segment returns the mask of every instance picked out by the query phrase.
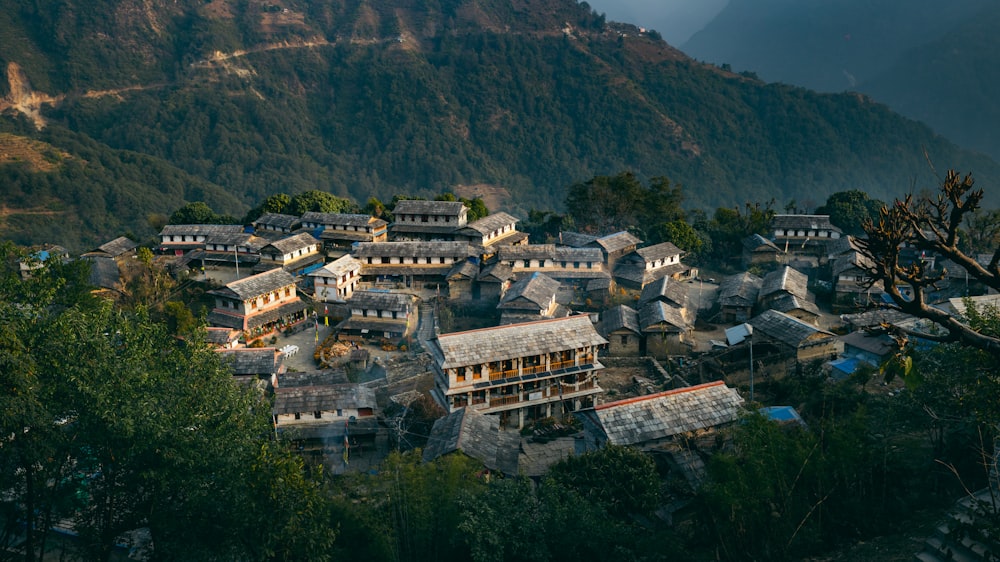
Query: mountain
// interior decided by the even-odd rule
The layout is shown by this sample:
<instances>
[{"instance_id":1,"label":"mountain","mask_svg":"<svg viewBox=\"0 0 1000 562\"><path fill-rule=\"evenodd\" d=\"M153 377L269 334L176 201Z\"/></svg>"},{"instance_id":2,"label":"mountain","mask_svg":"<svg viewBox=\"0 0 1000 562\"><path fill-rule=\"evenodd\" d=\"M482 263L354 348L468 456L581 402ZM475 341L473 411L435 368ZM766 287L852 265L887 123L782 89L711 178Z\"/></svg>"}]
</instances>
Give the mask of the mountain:
<instances>
[{"instance_id":1,"label":"mountain","mask_svg":"<svg viewBox=\"0 0 1000 562\"><path fill-rule=\"evenodd\" d=\"M0 16L1 61L9 77L2 91L3 129L25 146L47 146L39 153L59 155L64 165L49 169L31 168L16 160L0 159L0 207L22 218L2 233L19 241L55 241L74 248L130 230L139 237L153 234L147 215L170 212L184 201L206 200L219 211L238 215L268 195L318 189L360 201L402 193L428 196L448 189L474 196L472 185L502 186L511 193L503 208L524 215L529 208L560 209L568 184L629 169L643 179L663 175L683 185L688 207L708 209L757 201L796 199L800 206L820 205L831 192L860 188L883 200L938 183L926 160L939 167L974 171L985 183L1000 177L1000 167L988 158L961 150L921 124L902 118L863 95L819 94L800 88L770 84L695 61L632 25L609 23L587 5L569 0L328 0L324 1L190 0L157 3L141 0L16 0ZM41 219L47 209L75 217L76 223ZM14 169L21 185L42 186L16 192L6 186ZM45 228L23 226L34 220L49 220Z\"/></svg>"},{"instance_id":2,"label":"mountain","mask_svg":"<svg viewBox=\"0 0 1000 562\"><path fill-rule=\"evenodd\" d=\"M607 14L608 18L618 21L628 22L658 31L665 40L674 45L681 45L710 21L723 9L729 0L589 0L590 5L597 11Z\"/></svg>"},{"instance_id":3,"label":"mountain","mask_svg":"<svg viewBox=\"0 0 1000 562\"><path fill-rule=\"evenodd\" d=\"M987 0L960 0L944 3L933 0L815 0L808 2L793 0L732 0L718 16L683 45L684 51L694 57L719 64L727 64L737 71L753 71L763 79L798 85L821 91L855 90L869 95L900 113L923 122L960 145L1000 158L1000 138L995 133L1000 121L1000 45L995 32L1000 22L1000 6Z\"/></svg>"}]
</instances>

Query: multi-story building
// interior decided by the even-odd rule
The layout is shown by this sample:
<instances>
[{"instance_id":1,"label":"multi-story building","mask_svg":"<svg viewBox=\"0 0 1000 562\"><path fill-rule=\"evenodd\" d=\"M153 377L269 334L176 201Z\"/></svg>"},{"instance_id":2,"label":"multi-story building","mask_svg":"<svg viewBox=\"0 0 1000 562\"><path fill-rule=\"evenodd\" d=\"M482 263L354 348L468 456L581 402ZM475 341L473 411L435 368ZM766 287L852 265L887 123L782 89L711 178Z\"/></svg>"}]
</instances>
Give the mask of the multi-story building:
<instances>
[{"instance_id":1,"label":"multi-story building","mask_svg":"<svg viewBox=\"0 0 1000 562\"><path fill-rule=\"evenodd\" d=\"M280 268L232 282L219 289L207 292L215 298L216 304L208 318L209 324L213 326L226 327L244 331L248 340L298 322L305 319L308 306L297 297L295 282L293 276Z\"/></svg>"},{"instance_id":2,"label":"multi-story building","mask_svg":"<svg viewBox=\"0 0 1000 562\"><path fill-rule=\"evenodd\" d=\"M433 282L445 284L447 276L456 263L466 260L472 254L468 242L437 241L433 242L409 241L405 242L367 243L357 244L352 253L362 264L362 275L365 281L375 281L394 280L403 282L408 286L412 286L414 282Z\"/></svg>"},{"instance_id":3,"label":"multi-story building","mask_svg":"<svg viewBox=\"0 0 1000 562\"><path fill-rule=\"evenodd\" d=\"M387 242L387 227L388 223L384 220L365 214L355 214L308 212L301 216L301 226L309 230L326 245L342 249L350 248L355 242Z\"/></svg>"},{"instance_id":4,"label":"multi-story building","mask_svg":"<svg viewBox=\"0 0 1000 562\"><path fill-rule=\"evenodd\" d=\"M300 218L293 215L274 213L265 213L256 219L252 224L256 232L263 235L272 233L287 234L296 230L300 225Z\"/></svg>"},{"instance_id":5,"label":"multi-story building","mask_svg":"<svg viewBox=\"0 0 1000 562\"><path fill-rule=\"evenodd\" d=\"M604 367L597 359L598 350L608 342L597 333L587 315L573 316L441 335L427 344L435 363L435 389L431 392L448 413L464 407L471 407L483 413L500 415L503 425L521 427L529 421L563 414L594 405L596 396L603 391L597 383L597 374Z\"/></svg>"},{"instance_id":6,"label":"multi-story building","mask_svg":"<svg viewBox=\"0 0 1000 562\"><path fill-rule=\"evenodd\" d=\"M293 274L299 274L306 273L321 266L324 258L320 251L321 243L309 233L300 233L277 240L261 248L260 253L260 262L255 267L255 271L264 271L275 268L280 267Z\"/></svg>"},{"instance_id":7,"label":"multi-story building","mask_svg":"<svg viewBox=\"0 0 1000 562\"><path fill-rule=\"evenodd\" d=\"M342 303L351 297L361 281L361 262L348 254L309 274L314 283L315 297L318 301Z\"/></svg>"},{"instance_id":8,"label":"multi-story building","mask_svg":"<svg viewBox=\"0 0 1000 562\"><path fill-rule=\"evenodd\" d=\"M179 256L190 250L197 249L204 249L206 240L209 236L224 234L238 234L244 232L244 227L240 225L192 224L188 225L166 225L159 234L160 243L157 249L162 253L172 253Z\"/></svg>"},{"instance_id":9,"label":"multi-story building","mask_svg":"<svg viewBox=\"0 0 1000 562\"><path fill-rule=\"evenodd\" d=\"M399 200L393 210L395 220L390 228L393 238L397 240L453 240L456 231L467 225L468 208L461 202L445 201Z\"/></svg>"}]
</instances>

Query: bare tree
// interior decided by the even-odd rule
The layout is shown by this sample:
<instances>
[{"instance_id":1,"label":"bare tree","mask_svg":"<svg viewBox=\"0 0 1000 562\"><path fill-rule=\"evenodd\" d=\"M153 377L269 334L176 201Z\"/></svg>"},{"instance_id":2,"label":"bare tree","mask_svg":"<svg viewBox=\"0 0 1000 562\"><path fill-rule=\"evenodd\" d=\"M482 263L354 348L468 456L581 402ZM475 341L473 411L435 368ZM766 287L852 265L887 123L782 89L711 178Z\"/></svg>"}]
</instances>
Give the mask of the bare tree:
<instances>
[{"instance_id":1,"label":"bare tree","mask_svg":"<svg viewBox=\"0 0 1000 562\"><path fill-rule=\"evenodd\" d=\"M909 261L903 256L903 248L908 245L920 252L933 253L965 269L970 277L1000 292L1000 247L994 248L992 257L987 265L981 265L973 256L959 249L959 233L964 220L975 215L982 202L984 193L982 189L974 189L974 181L971 175L962 176L950 169L936 196L907 197L881 209L877 219L865 221L864 228L867 238L858 241L861 254L869 260L866 266L870 286L880 282L894 303L890 306L908 314L933 321L945 330L939 334L920 333L920 337L943 342L957 342L987 351L1000 358L1000 338L930 305L926 299L926 291L937 287L946 275L945 269L931 269L920 259ZM906 286L912 290L903 294Z\"/></svg>"}]
</instances>

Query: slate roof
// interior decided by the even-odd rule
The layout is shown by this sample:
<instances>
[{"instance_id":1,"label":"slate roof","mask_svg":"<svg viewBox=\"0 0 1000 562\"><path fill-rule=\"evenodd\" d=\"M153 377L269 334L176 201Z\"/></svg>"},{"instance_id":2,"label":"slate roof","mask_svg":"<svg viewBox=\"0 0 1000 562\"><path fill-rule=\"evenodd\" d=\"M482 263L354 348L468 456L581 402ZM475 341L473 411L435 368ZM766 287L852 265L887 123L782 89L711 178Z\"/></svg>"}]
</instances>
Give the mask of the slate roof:
<instances>
[{"instance_id":1,"label":"slate roof","mask_svg":"<svg viewBox=\"0 0 1000 562\"><path fill-rule=\"evenodd\" d=\"M116 261L108 258L94 258L89 260L90 266L89 283L96 287L108 289L114 289L118 286L120 279L120 271Z\"/></svg>"},{"instance_id":2,"label":"slate roof","mask_svg":"<svg viewBox=\"0 0 1000 562\"><path fill-rule=\"evenodd\" d=\"M462 202L439 201L417 200L400 200L396 204L393 210L394 215L440 215L459 216L461 211L464 206Z\"/></svg>"},{"instance_id":3,"label":"slate roof","mask_svg":"<svg viewBox=\"0 0 1000 562\"><path fill-rule=\"evenodd\" d=\"M762 283L762 279L748 272L744 272L725 278L720 284L718 294L718 300L721 306L728 307L752 307L756 302Z\"/></svg>"},{"instance_id":4,"label":"slate roof","mask_svg":"<svg viewBox=\"0 0 1000 562\"><path fill-rule=\"evenodd\" d=\"M574 248L549 244L525 244L527 245L503 246L498 249L498 259L502 261L521 260L535 260L546 259L556 262L603 262L604 258L599 248Z\"/></svg>"},{"instance_id":5,"label":"slate roof","mask_svg":"<svg viewBox=\"0 0 1000 562\"><path fill-rule=\"evenodd\" d=\"M614 277L641 286L666 276L671 276L686 271L690 269L686 264L680 263L673 264L648 272L642 264L635 264L628 261L619 261L614 270Z\"/></svg>"},{"instance_id":6,"label":"slate roof","mask_svg":"<svg viewBox=\"0 0 1000 562\"><path fill-rule=\"evenodd\" d=\"M558 244L560 245L572 247L583 247L596 241L597 237L596 236L575 232L560 232Z\"/></svg>"},{"instance_id":7,"label":"slate roof","mask_svg":"<svg viewBox=\"0 0 1000 562\"><path fill-rule=\"evenodd\" d=\"M832 257L850 252L858 252L861 248L856 237L849 235L834 239L829 241L826 247L828 256Z\"/></svg>"},{"instance_id":8,"label":"slate roof","mask_svg":"<svg viewBox=\"0 0 1000 562\"><path fill-rule=\"evenodd\" d=\"M247 327L251 329L270 323L308 309L308 305L300 300L296 300L273 309L251 315L247 317ZM210 313L210 320L214 317Z\"/></svg>"},{"instance_id":9,"label":"slate roof","mask_svg":"<svg viewBox=\"0 0 1000 562\"><path fill-rule=\"evenodd\" d=\"M749 251L760 251L761 247L776 252L781 252L781 249L770 240L756 233L745 238L741 241L743 248Z\"/></svg>"},{"instance_id":10,"label":"slate roof","mask_svg":"<svg viewBox=\"0 0 1000 562\"><path fill-rule=\"evenodd\" d=\"M302 215L301 220L302 223L318 224L329 226L340 226L363 227L369 228L377 230L380 227L388 224L385 220L364 214L325 213L319 212L307 212Z\"/></svg>"},{"instance_id":11,"label":"slate roof","mask_svg":"<svg viewBox=\"0 0 1000 562\"><path fill-rule=\"evenodd\" d=\"M688 294L689 290L686 284L677 281L668 276L664 276L643 286L638 303L640 307L645 304L654 300L663 300L673 303L682 308L686 307L688 300Z\"/></svg>"},{"instance_id":12,"label":"slate roof","mask_svg":"<svg viewBox=\"0 0 1000 562\"><path fill-rule=\"evenodd\" d=\"M465 225L461 230L470 229L482 235L487 235L508 225L516 224L519 219L505 212L497 212Z\"/></svg>"},{"instance_id":13,"label":"slate roof","mask_svg":"<svg viewBox=\"0 0 1000 562\"><path fill-rule=\"evenodd\" d=\"M241 225L194 224L186 225L165 225L160 233L161 236L168 235L186 235L193 236L226 233L243 233L245 228Z\"/></svg>"},{"instance_id":14,"label":"slate roof","mask_svg":"<svg viewBox=\"0 0 1000 562\"><path fill-rule=\"evenodd\" d=\"M470 408L462 408L435 421L429 440L423 451L423 461L429 462L441 456L458 451L478 460L490 470L498 470L506 474L513 475L518 474L518 459L520 440L518 433L500 430L500 417L480 413Z\"/></svg>"},{"instance_id":15,"label":"slate roof","mask_svg":"<svg viewBox=\"0 0 1000 562\"><path fill-rule=\"evenodd\" d=\"M441 369L499 361L509 359L606 344L606 340L599 335L586 314L568 317L439 335L433 342L432 348Z\"/></svg>"},{"instance_id":16,"label":"slate roof","mask_svg":"<svg viewBox=\"0 0 1000 562\"><path fill-rule=\"evenodd\" d=\"M762 299L769 297L778 292L783 291L804 299L808 296L808 277L804 274L795 269L785 265L774 271L767 274L763 279L759 293L759 297Z\"/></svg>"},{"instance_id":17,"label":"slate roof","mask_svg":"<svg viewBox=\"0 0 1000 562\"><path fill-rule=\"evenodd\" d=\"M882 357L898 349L898 345L894 339L886 334L870 334L863 331L855 331L840 337L846 346L850 346L873 354Z\"/></svg>"},{"instance_id":18,"label":"slate roof","mask_svg":"<svg viewBox=\"0 0 1000 562\"><path fill-rule=\"evenodd\" d=\"M398 241L394 242L373 242L359 243L352 252L357 258L377 257L445 257L464 258L473 255L467 242L443 241ZM371 264L374 265L388 265L386 264Z\"/></svg>"},{"instance_id":19,"label":"slate roof","mask_svg":"<svg viewBox=\"0 0 1000 562\"><path fill-rule=\"evenodd\" d=\"M603 337L608 338L608 335L617 330L625 329L637 334L641 334L639 319L639 315L637 311L625 305L619 305L601 312L600 321L597 326L598 331Z\"/></svg>"},{"instance_id":20,"label":"slate roof","mask_svg":"<svg viewBox=\"0 0 1000 562\"><path fill-rule=\"evenodd\" d=\"M643 332L655 331L657 332L664 331L663 323L667 324L682 331L688 329L688 324L684 319L681 310L661 301L651 301L643 306L639 312L639 321L640 327Z\"/></svg>"},{"instance_id":21,"label":"slate roof","mask_svg":"<svg viewBox=\"0 0 1000 562\"><path fill-rule=\"evenodd\" d=\"M819 230L828 230L836 232L843 232L837 227L831 224L829 215L812 215L786 214L784 215L775 215L772 220L771 225L772 229Z\"/></svg>"},{"instance_id":22,"label":"slate roof","mask_svg":"<svg viewBox=\"0 0 1000 562\"><path fill-rule=\"evenodd\" d=\"M784 294L770 301L767 308L774 310L787 313L796 310L802 310L818 316L819 312L818 306L812 302L791 294Z\"/></svg>"},{"instance_id":23,"label":"slate roof","mask_svg":"<svg viewBox=\"0 0 1000 562\"><path fill-rule=\"evenodd\" d=\"M374 389L357 384L349 383L345 384L318 385L314 386L292 386L280 385L274 392L274 404L272 411L275 415L321 411L331 411L339 409L351 409L370 408L374 411L377 407Z\"/></svg>"},{"instance_id":24,"label":"slate roof","mask_svg":"<svg viewBox=\"0 0 1000 562\"><path fill-rule=\"evenodd\" d=\"M237 232L223 232L211 233L205 236L205 244L244 246L252 250L259 250L268 244L269 240L258 236L254 234L241 231Z\"/></svg>"},{"instance_id":25,"label":"slate roof","mask_svg":"<svg viewBox=\"0 0 1000 562\"><path fill-rule=\"evenodd\" d=\"M584 410L581 414L597 419L609 443L617 445L640 445L672 437L681 434L715 427L733 422L738 419L740 409L744 401L735 389L729 388L721 381L708 383L599 405L592 410Z\"/></svg>"},{"instance_id":26,"label":"slate roof","mask_svg":"<svg viewBox=\"0 0 1000 562\"><path fill-rule=\"evenodd\" d=\"M514 278L514 274L512 268L505 263L499 262L495 262L484 267L478 277L478 281L483 282L493 282L498 283L507 281Z\"/></svg>"},{"instance_id":27,"label":"slate roof","mask_svg":"<svg viewBox=\"0 0 1000 562\"><path fill-rule=\"evenodd\" d=\"M627 231L622 231L597 238L594 242L602 248L604 252L609 254L623 250L631 246L635 246L641 243L642 241Z\"/></svg>"},{"instance_id":28,"label":"slate roof","mask_svg":"<svg viewBox=\"0 0 1000 562\"><path fill-rule=\"evenodd\" d=\"M114 258L118 257L137 248L138 244L125 236L121 236L103 244L91 252L92 253L100 252Z\"/></svg>"},{"instance_id":29,"label":"slate roof","mask_svg":"<svg viewBox=\"0 0 1000 562\"><path fill-rule=\"evenodd\" d=\"M803 321L776 310L767 310L747 322L754 327L754 336L759 333L790 346L796 348L804 341L817 334L822 334L830 337L834 337L832 333L820 329Z\"/></svg>"},{"instance_id":30,"label":"slate roof","mask_svg":"<svg viewBox=\"0 0 1000 562\"><path fill-rule=\"evenodd\" d=\"M994 294L983 295L971 297L967 297L973 304L975 310L981 313L990 307L1000 308L1000 295ZM952 309L960 316L965 316L967 308L965 298L957 297L959 298L950 298L948 301Z\"/></svg>"},{"instance_id":31,"label":"slate roof","mask_svg":"<svg viewBox=\"0 0 1000 562\"><path fill-rule=\"evenodd\" d=\"M346 301L353 309L354 307L371 310L382 310L402 312L403 311L408 311L413 300L413 296L408 294L400 293L386 293L370 291L357 291Z\"/></svg>"},{"instance_id":32,"label":"slate roof","mask_svg":"<svg viewBox=\"0 0 1000 562\"><path fill-rule=\"evenodd\" d=\"M259 296L265 293L280 289L295 283L294 277L282 269L276 269L231 282L219 289L208 292L212 294L244 300Z\"/></svg>"},{"instance_id":33,"label":"slate roof","mask_svg":"<svg viewBox=\"0 0 1000 562\"><path fill-rule=\"evenodd\" d=\"M459 262L456 262L447 275L447 279L452 280L458 280L465 279L472 280L477 278L479 274L479 265L469 260L464 260Z\"/></svg>"},{"instance_id":34,"label":"slate roof","mask_svg":"<svg viewBox=\"0 0 1000 562\"><path fill-rule=\"evenodd\" d=\"M663 259L668 257L681 255L683 251L671 242L664 242L663 243L636 249L636 253L640 256L647 262L653 262L659 259Z\"/></svg>"},{"instance_id":35,"label":"slate roof","mask_svg":"<svg viewBox=\"0 0 1000 562\"><path fill-rule=\"evenodd\" d=\"M273 213L265 213L252 222L255 228L266 226L281 230L294 230L300 223L300 217L292 215Z\"/></svg>"},{"instance_id":36,"label":"slate roof","mask_svg":"<svg viewBox=\"0 0 1000 562\"><path fill-rule=\"evenodd\" d=\"M497 307L501 309L525 309L528 302L533 309L546 310L560 287L560 283L549 276L536 272L515 282L510 286Z\"/></svg>"},{"instance_id":37,"label":"slate roof","mask_svg":"<svg viewBox=\"0 0 1000 562\"><path fill-rule=\"evenodd\" d=\"M368 317L351 316L336 327L341 330L356 330L365 333L366 330L373 333L386 332L393 334L405 334L409 325L407 318L397 318L399 319Z\"/></svg>"},{"instance_id":38,"label":"slate roof","mask_svg":"<svg viewBox=\"0 0 1000 562\"><path fill-rule=\"evenodd\" d=\"M220 355L223 364L231 368L235 376L262 375L270 375L278 372L282 363L282 354L274 348L267 347L263 348L252 348L224 349L216 350Z\"/></svg>"},{"instance_id":39,"label":"slate roof","mask_svg":"<svg viewBox=\"0 0 1000 562\"><path fill-rule=\"evenodd\" d=\"M340 278L341 276L348 275L353 271L359 271L362 265L357 259L350 255L345 255L327 264L323 267L310 273L309 276L314 277Z\"/></svg>"},{"instance_id":40,"label":"slate roof","mask_svg":"<svg viewBox=\"0 0 1000 562\"><path fill-rule=\"evenodd\" d=\"M327 369L323 370L287 372L280 373L277 378L277 387L282 388L325 386L349 383L347 373L342 369Z\"/></svg>"},{"instance_id":41,"label":"slate roof","mask_svg":"<svg viewBox=\"0 0 1000 562\"><path fill-rule=\"evenodd\" d=\"M302 232L273 242L262 248L262 254L269 247L273 248L282 254L288 254L312 246L318 246L321 242L308 233Z\"/></svg>"},{"instance_id":42,"label":"slate roof","mask_svg":"<svg viewBox=\"0 0 1000 562\"><path fill-rule=\"evenodd\" d=\"M225 345L233 342L239 339L241 331L226 327L206 327L206 343L217 345Z\"/></svg>"}]
</instances>

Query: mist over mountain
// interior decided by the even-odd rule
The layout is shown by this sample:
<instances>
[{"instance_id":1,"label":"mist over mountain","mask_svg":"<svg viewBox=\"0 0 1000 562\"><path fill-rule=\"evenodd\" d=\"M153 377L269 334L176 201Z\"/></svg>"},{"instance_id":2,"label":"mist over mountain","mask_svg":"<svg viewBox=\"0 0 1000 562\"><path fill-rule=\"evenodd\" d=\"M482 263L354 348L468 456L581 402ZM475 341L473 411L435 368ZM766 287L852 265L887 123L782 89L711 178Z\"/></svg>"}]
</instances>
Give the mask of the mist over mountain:
<instances>
[{"instance_id":1,"label":"mist over mountain","mask_svg":"<svg viewBox=\"0 0 1000 562\"><path fill-rule=\"evenodd\" d=\"M389 0L376 4L354 0L264 2L224 0L154 3L131 0L18 0L0 15L1 62L8 75L0 84L0 139L16 149L0 151L0 235L22 242L52 241L74 248L129 231L141 237L154 233L150 215L168 213L188 201L207 200L217 211L238 216L270 194L318 189L360 202L402 194L429 196L448 190L475 197L477 186L509 193L502 208L524 217L530 208L561 210L569 184L630 169L642 180L660 175L684 186L686 207L710 210L752 201L820 205L832 192L861 189L886 200L939 181L927 163L975 172L982 182L1000 178L1000 167L988 158L962 150L927 128L857 94L818 94L801 88L772 84L698 62L633 25L611 23L591 6L569 0Z\"/></svg>"},{"instance_id":2,"label":"mist over mountain","mask_svg":"<svg viewBox=\"0 0 1000 562\"><path fill-rule=\"evenodd\" d=\"M713 19L725 6L729 0L590 0L590 5L596 10L607 14L608 18L615 21L626 22L658 31L669 44L676 46L681 45Z\"/></svg>"}]
</instances>

